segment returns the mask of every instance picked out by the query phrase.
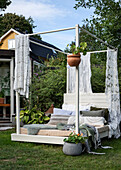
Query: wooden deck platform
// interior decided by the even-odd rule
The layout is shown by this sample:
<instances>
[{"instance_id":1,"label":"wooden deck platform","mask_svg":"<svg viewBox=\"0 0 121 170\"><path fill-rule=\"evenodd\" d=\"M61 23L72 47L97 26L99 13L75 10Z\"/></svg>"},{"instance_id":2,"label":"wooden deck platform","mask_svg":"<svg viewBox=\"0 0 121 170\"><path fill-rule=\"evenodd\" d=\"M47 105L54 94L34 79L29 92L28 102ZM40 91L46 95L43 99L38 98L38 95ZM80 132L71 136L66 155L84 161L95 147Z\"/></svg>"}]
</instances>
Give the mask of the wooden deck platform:
<instances>
[{"instance_id":1,"label":"wooden deck platform","mask_svg":"<svg viewBox=\"0 0 121 170\"><path fill-rule=\"evenodd\" d=\"M30 142L39 143L52 144L56 144L63 145L64 143L63 141L65 137L68 137L71 132L71 131L51 129L51 130L46 129L42 130L39 130L38 134L36 135L28 135L27 133L27 129L25 128L21 128L21 133L19 134L13 133L15 134L11 134L11 140L14 141ZM109 133L109 129L108 125L103 126L105 127L98 127L99 135L100 133L100 138L107 137L108 137Z\"/></svg>"}]
</instances>

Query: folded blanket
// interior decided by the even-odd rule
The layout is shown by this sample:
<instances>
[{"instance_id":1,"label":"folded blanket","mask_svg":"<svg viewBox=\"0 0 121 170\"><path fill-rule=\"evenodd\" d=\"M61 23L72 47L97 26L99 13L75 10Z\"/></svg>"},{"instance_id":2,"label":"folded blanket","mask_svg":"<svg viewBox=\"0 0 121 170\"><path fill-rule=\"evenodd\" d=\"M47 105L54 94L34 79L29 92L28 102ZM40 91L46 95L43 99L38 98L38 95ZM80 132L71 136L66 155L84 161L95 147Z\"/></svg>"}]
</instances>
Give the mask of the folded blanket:
<instances>
[{"instance_id":1,"label":"folded blanket","mask_svg":"<svg viewBox=\"0 0 121 170\"><path fill-rule=\"evenodd\" d=\"M37 135L37 133L38 133L40 129L57 129L56 126L56 125L40 124L27 124L29 125L25 125L22 127L27 128L27 131L28 135Z\"/></svg>"},{"instance_id":2,"label":"folded blanket","mask_svg":"<svg viewBox=\"0 0 121 170\"><path fill-rule=\"evenodd\" d=\"M86 151L90 154L102 155L106 153L102 153L92 152L90 148L91 147L90 142L90 138L91 140L94 144L95 145L95 149L99 148L108 149L112 149L112 147L108 146L101 146L101 142L98 130L94 127L94 126L86 125L87 124L80 126L80 133L83 133L83 137L84 136L90 137L85 141L85 145L84 143Z\"/></svg>"},{"instance_id":3,"label":"folded blanket","mask_svg":"<svg viewBox=\"0 0 121 170\"><path fill-rule=\"evenodd\" d=\"M57 127L58 130L74 130L75 128L75 124L68 124L58 123L56 127Z\"/></svg>"}]
</instances>

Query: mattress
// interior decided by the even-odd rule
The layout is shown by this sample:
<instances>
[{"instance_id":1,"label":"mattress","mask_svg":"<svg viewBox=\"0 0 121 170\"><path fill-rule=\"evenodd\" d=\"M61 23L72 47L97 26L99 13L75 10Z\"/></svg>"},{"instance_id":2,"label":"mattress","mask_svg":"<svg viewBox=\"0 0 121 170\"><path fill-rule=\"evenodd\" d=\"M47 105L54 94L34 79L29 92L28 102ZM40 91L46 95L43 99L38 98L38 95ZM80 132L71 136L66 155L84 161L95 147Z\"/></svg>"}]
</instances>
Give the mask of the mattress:
<instances>
[{"instance_id":1,"label":"mattress","mask_svg":"<svg viewBox=\"0 0 121 170\"><path fill-rule=\"evenodd\" d=\"M53 129L48 130L50 129L42 129L40 130L39 131L37 135L48 136L57 136L64 137L68 137L69 135L72 131L63 130ZM109 126L108 125L104 125L104 126L99 127L95 127L97 128L100 135L100 138L107 137L108 137L109 131ZM20 134L21 133L22 134L27 134L27 129L22 127L21 130Z\"/></svg>"}]
</instances>

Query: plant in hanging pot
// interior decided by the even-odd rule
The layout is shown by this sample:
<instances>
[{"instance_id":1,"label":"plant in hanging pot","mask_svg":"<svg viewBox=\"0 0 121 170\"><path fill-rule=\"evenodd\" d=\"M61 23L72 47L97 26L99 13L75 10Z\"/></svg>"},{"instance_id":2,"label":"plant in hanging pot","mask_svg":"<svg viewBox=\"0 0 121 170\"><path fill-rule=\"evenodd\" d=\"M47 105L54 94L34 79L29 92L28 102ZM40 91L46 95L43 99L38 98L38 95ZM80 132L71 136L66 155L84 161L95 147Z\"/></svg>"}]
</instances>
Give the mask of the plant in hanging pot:
<instances>
[{"instance_id":1,"label":"plant in hanging pot","mask_svg":"<svg viewBox=\"0 0 121 170\"><path fill-rule=\"evenodd\" d=\"M81 60L80 56L81 57L80 53L82 52L84 56L85 54L86 56L86 51L87 43L85 42L81 42L80 45L80 47L76 47L75 43L74 45L73 43L70 47L70 52L71 50L72 54L67 55L67 61L69 65L73 67L74 66L78 66L80 64ZM67 48L69 45L68 43Z\"/></svg>"},{"instance_id":2,"label":"plant in hanging pot","mask_svg":"<svg viewBox=\"0 0 121 170\"><path fill-rule=\"evenodd\" d=\"M64 154L69 155L76 156L81 154L82 152L82 144L86 142L84 141L88 138L87 137L83 137L83 136L82 132L81 134L76 134L72 132L69 136L69 137L64 139L64 143L65 142L63 146L63 150Z\"/></svg>"}]
</instances>

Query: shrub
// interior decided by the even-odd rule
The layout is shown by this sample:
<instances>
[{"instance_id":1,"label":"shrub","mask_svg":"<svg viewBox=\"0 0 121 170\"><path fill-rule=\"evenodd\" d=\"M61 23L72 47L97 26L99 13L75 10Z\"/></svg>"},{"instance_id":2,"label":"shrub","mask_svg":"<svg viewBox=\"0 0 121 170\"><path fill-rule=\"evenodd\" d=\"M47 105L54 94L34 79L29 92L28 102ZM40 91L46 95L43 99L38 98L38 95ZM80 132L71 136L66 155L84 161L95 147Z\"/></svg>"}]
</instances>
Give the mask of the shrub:
<instances>
[{"instance_id":1,"label":"shrub","mask_svg":"<svg viewBox=\"0 0 121 170\"><path fill-rule=\"evenodd\" d=\"M34 73L32 80L32 83L30 87L30 103L32 108L34 105L38 105L36 106L43 111L45 111L49 108L51 104L54 104L54 106L59 108L62 106L63 102L63 94L65 93L66 89L66 56L61 54L59 54L57 58L53 58L49 59L49 62L44 62L44 65L40 67L40 69L38 72Z\"/></svg>"},{"instance_id":2,"label":"shrub","mask_svg":"<svg viewBox=\"0 0 121 170\"><path fill-rule=\"evenodd\" d=\"M23 123L28 124L42 124L48 122L50 118L46 116L45 115L45 114L38 109L37 110L37 106L33 107L33 108L29 110L27 107L23 110L20 111L20 119L24 120L23 121Z\"/></svg>"}]
</instances>

